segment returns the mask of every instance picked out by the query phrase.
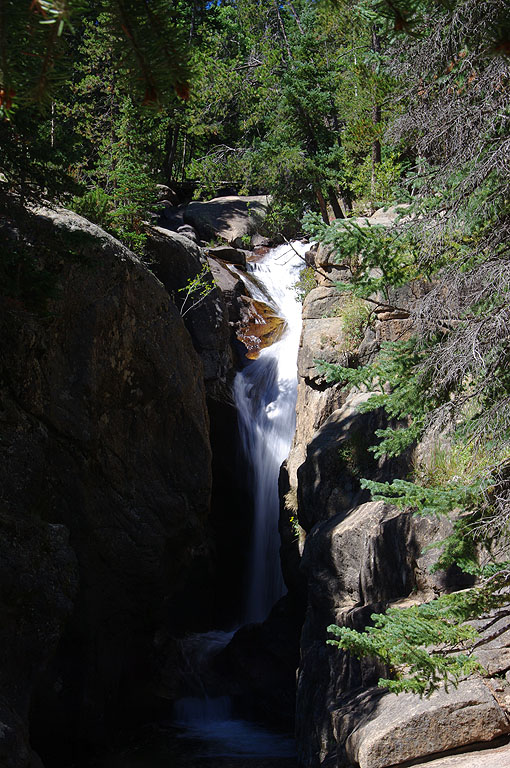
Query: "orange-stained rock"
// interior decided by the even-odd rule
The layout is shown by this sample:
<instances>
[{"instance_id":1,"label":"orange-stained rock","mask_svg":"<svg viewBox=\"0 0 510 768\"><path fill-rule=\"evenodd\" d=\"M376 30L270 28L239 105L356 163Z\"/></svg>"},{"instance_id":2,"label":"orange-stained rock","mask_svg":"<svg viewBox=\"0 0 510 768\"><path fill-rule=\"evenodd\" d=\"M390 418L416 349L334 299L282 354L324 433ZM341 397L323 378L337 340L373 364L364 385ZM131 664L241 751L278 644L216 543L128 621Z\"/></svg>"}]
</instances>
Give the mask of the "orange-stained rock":
<instances>
[{"instance_id":1,"label":"orange-stained rock","mask_svg":"<svg viewBox=\"0 0 510 768\"><path fill-rule=\"evenodd\" d=\"M241 322L236 333L238 340L242 342L247 349L246 356L249 360L257 359L262 349L270 346L280 339L285 327L285 321L275 313L271 307L263 302L244 297L245 309Z\"/></svg>"}]
</instances>

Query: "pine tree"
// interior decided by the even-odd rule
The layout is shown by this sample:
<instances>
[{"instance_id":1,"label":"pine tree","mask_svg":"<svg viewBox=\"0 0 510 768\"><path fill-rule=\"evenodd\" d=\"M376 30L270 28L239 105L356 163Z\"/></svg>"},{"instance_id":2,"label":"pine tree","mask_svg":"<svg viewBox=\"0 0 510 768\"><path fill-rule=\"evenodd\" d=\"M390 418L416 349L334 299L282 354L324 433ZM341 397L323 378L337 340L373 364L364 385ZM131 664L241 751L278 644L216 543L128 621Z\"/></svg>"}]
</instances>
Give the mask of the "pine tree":
<instances>
[{"instance_id":1,"label":"pine tree","mask_svg":"<svg viewBox=\"0 0 510 768\"><path fill-rule=\"evenodd\" d=\"M364 481L374 496L420 514L455 515L453 534L443 543L439 564L445 566L455 563L478 578L479 586L410 610L391 610L363 634L331 627L341 648L376 655L394 667L396 682L381 681L393 690L413 690L425 694L444 680L455 680L472 669L472 658L450 656L451 645L470 641L463 623L506 601L510 569L507 555L510 514L510 413L508 280L509 270L509 134L508 86L510 72L507 3L464 0L454 3L397 3L402 19L394 28L393 71L407 81L407 109L390 130L395 140L404 141L417 159L415 174L408 179L414 218L400 228L393 240L411 243L411 261L404 259L399 277L398 248L378 253L371 246L372 233L365 238L356 235L367 260L353 265L354 290L369 296L375 285L370 279L370 270L387 251L390 260L382 281L396 285L407 276L433 276L429 291L410 313L416 336L404 359L399 345L384 349L380 359L367 369L351 372L332 366L327 370L331 378L352 384L391 385L370 399L365 407L383 406L389 414L405 420L402 428L385 430L375 451L395 454L412 444L426 430L437 437L436 451L425 466L417 466L413 477L382 484ZM371 7L393 18L387 3L376 3ZM441 635L437 619L452 627L452 635ZM475 551L482 545L487 563L479 565ZM352 245L355 235L342 233L343 242ZM401 43L397 35L402 31L408 34ZM337 233L325 233L333 243Z\"/></svg>"}]
</instances>

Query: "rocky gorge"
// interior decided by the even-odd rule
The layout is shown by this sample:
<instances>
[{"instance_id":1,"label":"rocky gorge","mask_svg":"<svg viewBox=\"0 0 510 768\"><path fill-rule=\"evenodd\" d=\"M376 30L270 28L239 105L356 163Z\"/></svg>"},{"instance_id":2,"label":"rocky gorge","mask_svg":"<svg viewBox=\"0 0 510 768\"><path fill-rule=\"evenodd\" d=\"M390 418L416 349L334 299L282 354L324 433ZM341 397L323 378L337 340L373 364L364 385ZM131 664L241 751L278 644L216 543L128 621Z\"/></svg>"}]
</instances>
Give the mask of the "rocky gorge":
<instances>
[{"instance_id":1,"label":"rocky gorge","mask_svg":"<svg viewBox=\"0 0 510 768\"><path fill-rule=\"evenodd\" d=\"M250 500L237 468L237 420L231 384L244 359L279 337L267 307L251 299L239 275L248 260L261 256L268 243L257 235L266 201L253 197L193 203L174 221L167 206L157 226L148 226L144 262L94 224L68 211L41 206L2 213L1 232L8 247L37 259L32 283L45 293L26 302L7 300L1 314L1 563L0 764L6 768L51 768L72 764L108 744L111 734L158 718L181 686L176 639L232 621L240 600L250 526ZM375 430L385 425L383 414L356 411L370 393L326 385L316 358L354 366L371 359L383 340L402 338L410 332L409 307L427 286L413 283L366 312L355 336L346 327L341 298L331 282L343 276L330 251L312 246L306 258L318 282L305 299L298 363L297 423L293 446L280 474L280 523L282 570L288 590L264 622L244 626L214 660L207 685L230 694L243 714L289 729L295 724L298 761L302 767L377 768L415 764L474 768L481 744L495 747L483 752L484 765L510 758L503 740L510 731L510 632L504 612L481 621L480 657L486 672L463 680L456 690L421 699L411 694L395 696L376 686L383 669L371 660L360 661L325 644L329 623L363 629L374 612L425 600L470 584L457 569L431 574L436 553L427 546L448 533L446 521L416 517L370 497L359 485L359 476L382 480L405 476L412 457L377 461L368 451ZM201 297L193 311L182 309L189 283L201 274ZM380 211L374 221L390 226L396 214Z\"/></svg>"}]
</instances>

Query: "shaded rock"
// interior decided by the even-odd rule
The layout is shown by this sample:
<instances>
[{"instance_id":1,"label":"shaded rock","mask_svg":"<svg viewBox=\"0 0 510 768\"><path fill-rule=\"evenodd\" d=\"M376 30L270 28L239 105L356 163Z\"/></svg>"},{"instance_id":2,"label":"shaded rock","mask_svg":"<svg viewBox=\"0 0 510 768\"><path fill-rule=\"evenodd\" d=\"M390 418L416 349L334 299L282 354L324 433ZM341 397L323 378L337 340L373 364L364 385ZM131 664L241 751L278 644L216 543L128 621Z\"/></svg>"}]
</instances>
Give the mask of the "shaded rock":
<instances>
[{"instance_id":1,"label":"shaded rock","mask_svg":"<svg viewBox=\"0 0 510 768\"><path fill-rule=\"evenodd\" d=\"M333 348L329 351L330 359L336 360L336 344L342 340L342 329L328 323L342 300L335 288L323 286L313 289L305 298L303 305L303 326L298 353L298 378L296 412L296 429L291 450L282 470L280 482L280 493L281 503L279 524L282 541L282 566L287 587L292 590L294 584L302 593L302 576L299 572L299 564L305 530L299 526L297 496L297 470L306 459L306 449L317 431L332 413L343 404L347 396L342 390L341 385L323 386L323 380L315 365L315 358L320 355L314 348L314 343L323 336L331 340ZM320 323L324 320L324 334L320 334ZM321 352L328 355L324 347ZM335 338L335 333L340 333L339 337ZM292 500L290 506L288 500Z\"/></svg>"},{"instance_id":2,"label":"shaded rock","mask_svg":"<svg viewBox=\"0 0 510 768\"><path fill-rule=\"evenodd\" d=\"M307 581L308 608L301 641L301 661L298 679L296 733L300 759L303 765L316 766L338 754L338 765L352 765L343 752L346 740L364 716L369 723L376 702L383 693L380 689L360 693L359 689L376 685L378 678L389 674L381 663L369 658L359 660L347 653L326 645L326 627L332 623L362 631L371 623L371 614L385 610L388 605L404 606L432 598L439 592L465 586L455 569L446 574L431 574L430 569L438 555L437 550L429 550L426 545L449 536L451 523L445 520L416 520L410 515L382 502L368 502L315 526L306 538L301 565ZM343 720L335 719L331 713L343 707ZM357 704L350 709L351 699L359 694Z\"/></svg>"},{"instance_id":3,"label":"shaded rock","mask_svg":"<svg viewBox=\"0 0 510 768\"><path fill-rule=\"evenodd\" d=\"M233 365L227 309L221 291L215 286L211 275L204 274L201 286L190 294L186 289L190 281L200 274L207 263L200 248L185 236L159 227L151 227L148 231L148 240L146 246L146 253L151 262L151 268L164 285L181 311L184 323L192 338L194 346L201 358L204 368L204 376L208 394L213 397L228 400L230 396L230 383L233 376Z\"/></svg>"},{"instance_id":4,"label":"shaded rock","mask_svg":"<svg viewBox=\"0 0 510 768\"><path fill-rule=\"evenodd\" d=\"M298 384L296 411L298 415L295 435L290 453L286 463L290 477L291 487L297 490L297 471L306 458L306 449L318 430L332 414L336 410L342 406L347 397L340 384L327 387L323 389L317 389L307 385L304 379L299 377Z\"/></svg>"},{"instance_id":5,"label":"shaded rock","mask_svg":"<svg viewBox=\"0 0 510 768\"><path fill-rule=\"evenodd\" d=\"M258 233L252 235L250 242L250 246L252 249L259 248L268 248L272 245L270 239Z\"/></svg>"},{"instance_id":6,"label":"shaded rock","mask_svg":"<svg viewBox=\"0 0 510 768\"><path fill-rule=\"evenodd\" d=\"M359 477L383 480L405 466L405 459L375 459L368 449L374 442L374 434L377 429L384 428L386 421L382 413L378 411L361 414L356 407L369 399L371 393L360 393L352 392L342 407L333 412L317 432L307 447L306 458L297 471L298 483L299 520L305 530L309 531L314 524L348 510L369 498L368 492L360 490Z\"/></svg>"},{"instance_id":7,"label":"shaded rock","mask_svg":"<svg viewBox=\"0 0 510 768\"><path fill-rule=\"evenodd\" d=\"M68 543L68 531L62 525L51 525L23 513L23 508L2 508L0 514L0 679L0 764L6 768L25 768L33 764L27 724L32 695L39 678L56 648L66 621L71 614L77 587L77 566L74 554ZM17 471L8 460L6 470ZM15 414L12 410L8 417L14 421Z\"/></svg>"},{"instance_id":8,"label":"shaded rock","mask_svg":"<svg viewBox=\"0 0 510 768\"><path fill-rule=\"evenodd\" d=\"M246 268L246 252L242 250L228 246L221 245L206 249L206 256L216 259L220 259Z\"/></svg>"},{"instance_id":9,"label":"shaded rock","mask_svg":"<svg viewBox=\"0 0 510 768\"><path fill-rule=\"evenodd\" d=\"M262 224L266 215L270 199L264 195L256 196L233 196L221 197L205 202L192 202L186 208L184 215L185 222L195 227L203 239L219 238L234 246L241 246L243 237L254 234Z\"/></svg>"},{"instance_id":10,"label":"shaded rock","mask_svg":"<svg viewBox=\"0 0 510 768\"><path fill-rule=\"evenodd\" d=\"M159 225L172 231L176 231L181 227L186 225L184 218L185 205L174 205L171 200L167 200L159 214Z\"/></svg>"},{"instance_id":11,"label":"shaded rock","mask_svg":"<svg viewBox=\"0 0 510 768\"><path fill-rule=\"evenodd\" d=\"M488 676L502 675L505 673L508 682L510 666L510 621L504 608L492 612L488 617L470 622L480 635L480 639L475 643L474 654Z\"/></svg>"},{"instance_id":12,"label":"shaded rock","mask_svg":"<svg viewBox=\"0 0 510 768\"><path fill-rule=\"evenodd\" d=\"M357 724L345 742L345 753L350 762L364 768L385 768L410 760L474 743L489 741L510 731L510 723L506 713L502 709L487 686L481 679L471 678L460 683L456 689L435 691L429 698L420 698L412 694L386 694L378 700L374 709ZM335 728L341 731L342 709L334 714ZM355 698L350 706L355 706Z\"/></svg>"},{"instance_id":13,"label":"shaded rock","mask_svg":"<svg viewBox=\"0 0 510 768\"><path fill-rule=\"evenodd\" d=\"M158 198L159 201L168 201L169 204L173 206L178 206L180 201L178 195L173 189L166 185L162 184L157 184L156 186Z\"/></svg>"},{"instance_id":14,"label":"shaded rock","mask_svg":"<svg viewBox=\"0 0 510 768\"><path fill-rule=\"evenodd\" d=\"M216 674L220 675L220 689L226 685L229 693L233 698L238 711L244 715L267 723L273 727L292 729L294 723L296 670L299 662L299 635L302 622L302 607L285 596L275 605L267 619L259 624L249 624L238 630L225 650L216 657L214 667Z\"/></svg>"},{"instance_id":15,"label":"shaded rock","mask_svg":"<svg viewBox=\"0 0 510 768\"><path fill-rule=\"evenodd\" d=\"M32 768L36 757L30 747L29 736L26 718L21 718L5 696L0 696L0 763L3 768Z\"/></svg>"},{"instance_id":16,"label":"shaded rock","mask_svg":"<svg viewBox=\"0 0 510 768\"><path fill-rule=\"evenodd\" d=\"M244 284L237 274L230 270L227 266L222 264L214 259L209 258L208 261L214 281L221 292L225 301L227 309L229 322L231 325L239 321L245 305L242 298L244 294L245 290Z\"/></svg>"},{"instance_id":17,"label":"shaded rock","mask_svg":"<svg viewBox=\"0 0 510 768\"><path fill-rule=\"evenodd\" d=\"M177 228L177 233L186 237L190 240L197 245L199 244L199 239L197 234L193 227L189 225L185 224Z\"/></svg>"},{"instance_id":18,"label":"shaded rock","mask_svg":"<svg viewBox=\"0 0 510 768\"><path fill-rule=\"evenodd\" d=\"M412 587L413 560L416 555L415 547L409 546L409 517L383 502L370 502L316 526L306 539L301 565L307 582L308 607L301 639L301 659L297 685L296 738L301 764L315 767L335 755L342 739L335 737L331 712L344 694L365 685L375 685L385 671L382 665L370 659L359 660L326 644L328 625L334 623L361 631L369 624L371 614L385 607L383 600L409 594ZM377 571L377 580L369 586L367 582L373 568ZM370 590L365 599L364 591L368 585Z\"/></svg>"},{"instance_id":19,"label":"shaded rock","mask_svg":"<svg viewBox=\"0 0 510 768\"><path fill-rule=\"evenodd\" d=\"M57 292L41 316L19 305L1 307L1 375L0 470L3 499L23 531L23 519L44 521L27 551L26 596L19 574L11 584L19 612L15 659L2 657L1 667L18 680L18 697L30 697L26 681L58 640L58 626L68 609L72 574L61 564L70 546L78 561L79 585L72 616L44 673L39 673L31 711L31 736L34 747L50 766L69 756L71 744L94 745L108 739L117 727L147 716L157 664L154 639L162 627L181 623L191 603L205 605L210 557L206 525L211 489L211 459L202 365L182 321L165 288L133 254L98 227L68 211L43 209L15 216L26 245L36 244L41 265L55 275ZM64 529L44 526L64 526L70 531L69 545L57 538Z\"/></svg>"},{"instance_id":20,"label":"shaded rock","mask_svg":"<svg viewBox=\"0 0 510 768\"><path fill-rule=\"evenodd\" d=\"M239 445L238 414L234 404L209 398L208 403L211 445L213 454L212 469L213 479L210 522L215 544L214 573L214 585L209 598L213 617L213 626L231 626L235 623L241 624L243 617L241 613L244 604L247 548L251 539L252 511L252 497L246 485L244 473L239 471Z\"/></svg>"},{"instance_id":21,"label":"shaded rock","mask_svg":"<svg viewBox=\"0 0 510 768\"><path fill-rule=\"evenodd\" d=\"M304 606L306 605L306 580L303 572L300 567L305 533L299 524L295 476L292 483L288 465L292 455L292 450L289 457L282 465L280 470L279 481L280 512L278 526L280 538L280 557L283 579L290 596Z\"/></svg>"}]
</instances>

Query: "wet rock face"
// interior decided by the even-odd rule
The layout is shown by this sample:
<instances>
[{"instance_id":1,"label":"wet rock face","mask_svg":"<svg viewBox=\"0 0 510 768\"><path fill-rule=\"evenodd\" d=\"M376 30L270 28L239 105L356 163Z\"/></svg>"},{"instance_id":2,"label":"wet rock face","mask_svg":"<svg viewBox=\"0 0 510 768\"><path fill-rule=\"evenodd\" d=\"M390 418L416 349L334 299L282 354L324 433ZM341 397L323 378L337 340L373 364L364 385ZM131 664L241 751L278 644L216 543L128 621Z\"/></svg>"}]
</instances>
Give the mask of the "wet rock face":
<instances>
[{"instance_id":1,"label":"wet rock face","mask_svg":"<svg viewBox=\"0 0 510 768\"><path fill-rule=\"evenodd\" d=\"M183 620L183 611L205 591L209 556L205 525L211 494L211 459L202 365L180 316L163 285L124 246L72 212L41 210L31 215L21 236L33 242L52 242L57 291L43 314L35 314L18 305L5 307L1 320L1 375L0 470L3 501L10 509L6 524L12 536L20 537L19 552L26 550L26 582L12 583L10 598L17 607L17 628L4 601L2 624L16 630L17 648L10 647L0 664L21 683L13 696L7 687L10 708L26 726L27 702L32 698L31 730L34 746L51 762L72 743L98 744L120 722L127 723L135 711L143 717L155 670L155 635L168 622ZM59 639L62 623L73 608L51 664L41 671ZM34 669L27 673L27 658L33 658L38 678L34 696ZM28 766L20 747L15 768ZM195 588L183 599L193 571ZM31 590L38 581L40 594Z\"/></svg>"},{"instance_id":2,"label":"wet rock face","mask_svg":"<svg viewBox=\"0 0 510 768\"><path fill-rule=\"evenodd\" d=\"M245 358L249 360L257 359L261 350L278 341L285 329L285 321L275 313L274 309L264 302L245 297L241 318L236 331L236 337L246 350Z\"/></svg>"}]
</instances>

